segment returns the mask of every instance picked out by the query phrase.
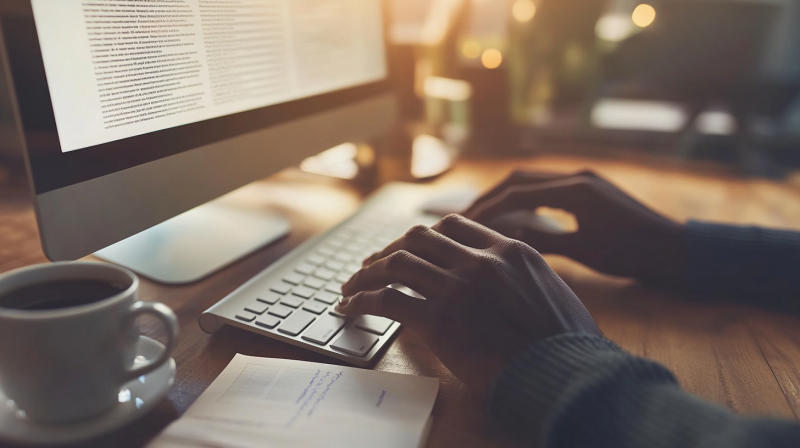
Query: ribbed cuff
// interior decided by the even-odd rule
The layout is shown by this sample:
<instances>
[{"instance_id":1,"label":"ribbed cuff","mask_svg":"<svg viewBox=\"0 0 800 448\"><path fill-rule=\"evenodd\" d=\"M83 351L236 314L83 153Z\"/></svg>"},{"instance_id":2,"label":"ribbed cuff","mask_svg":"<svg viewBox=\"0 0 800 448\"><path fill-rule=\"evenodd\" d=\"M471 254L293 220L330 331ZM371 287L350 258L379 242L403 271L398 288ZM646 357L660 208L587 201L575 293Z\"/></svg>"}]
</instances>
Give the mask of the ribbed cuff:
<instances>
[{"instance_id":1,"label":"ribbed cuff","mask_svg":"<svg viewBox=\"0 0 800 448\"><path fill-rule=\"evenodd\" d=\"M758 306L777 311L800 311L800 236L798 232L750 227L724 225L690 221L687 225L688 247L686 269L687 287L694 292L725 295L742 303Z\"/></svg>"},{"instance_id":2,"label":"ribbed cuff","mask_svg":"<svg viewBox=\"0 0 800 448\"><path fill-rule=\"evenodd\" d=\"M663 367L655 363L629 355L612 342L603 338L582 334L566 334L540 341L521 353L506 366L494 382L489 397L489 408L491 417L523 440L541 440L544 446L550 446L549 441L558 437L559 421L570 414L580 398L599 389L616 389L613 384L623 381L633 384L677 384L673 375Z\"/></svg>"}]
</instances>

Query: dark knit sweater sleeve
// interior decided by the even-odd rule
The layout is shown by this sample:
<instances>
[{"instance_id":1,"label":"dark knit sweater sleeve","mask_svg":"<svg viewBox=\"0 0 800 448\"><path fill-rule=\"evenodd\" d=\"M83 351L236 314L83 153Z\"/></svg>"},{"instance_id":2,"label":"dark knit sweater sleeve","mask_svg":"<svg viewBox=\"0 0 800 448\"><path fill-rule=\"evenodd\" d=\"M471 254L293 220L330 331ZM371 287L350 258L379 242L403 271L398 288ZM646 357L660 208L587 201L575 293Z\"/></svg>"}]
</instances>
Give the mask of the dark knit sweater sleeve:
<instances>
[{"instance_id":1,"label":"dark knit sweater sleeve","mask_svg":"<svg viewBox=\"0 0 800 448\"><path fill-rule=\"evenodd\" d=\"M800 313L800 233L791 231L726 225L690 221L687 225L687 250L686 279L687 287L694 292L724 295L743 304L753 305L776 311Z\"/></svg>"},{"instance_id":2,"label":"dark knit sweater sleeve","mask_svg":"<svg viewBox=\"0 0 800 448\"><path fill-rule=\"evenodd\" d=\"M683 391L672 374L661 365L626 353L613 343L602 338L580 334L569 334L550 338L532 345L510 362L496 379L490 393L489 410L493 419L530 446L582 448L606 447L693 448L800 447L800 424L791 421L741 418L721 407L705 401Z\"/></svg>"}]
</instances>

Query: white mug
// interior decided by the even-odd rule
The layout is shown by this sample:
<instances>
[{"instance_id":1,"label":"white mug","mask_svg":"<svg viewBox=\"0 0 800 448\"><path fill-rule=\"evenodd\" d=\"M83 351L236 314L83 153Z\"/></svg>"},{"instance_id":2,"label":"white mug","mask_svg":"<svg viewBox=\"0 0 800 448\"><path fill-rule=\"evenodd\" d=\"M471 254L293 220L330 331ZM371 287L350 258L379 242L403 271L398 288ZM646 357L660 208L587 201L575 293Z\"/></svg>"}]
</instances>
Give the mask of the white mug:
<instances>
[{"instance_id":1,"label":"white mug","mask_svg":"<svg viewBox=\"0 0 800 448\"><path fill-rule=\"evenodd\" d=\"M75 262L43 264L14 270L0 275L0 296L27 286L62 280L95 280L119 285L122 292L88 304L37 311L0 307L0 389L32 420L51 423L75 421L101 413L117 403L120 388L129 381L156 369L169 360L177 341L178 325L176 316L165 304L138 302L139 281L135 274L126 269L106 263ZM134 365L135 351L139 335L136 317L143 314L151 314L161 319L167 327L168 340L164 351L158 358Z\"/></svg>"}]
</instances>

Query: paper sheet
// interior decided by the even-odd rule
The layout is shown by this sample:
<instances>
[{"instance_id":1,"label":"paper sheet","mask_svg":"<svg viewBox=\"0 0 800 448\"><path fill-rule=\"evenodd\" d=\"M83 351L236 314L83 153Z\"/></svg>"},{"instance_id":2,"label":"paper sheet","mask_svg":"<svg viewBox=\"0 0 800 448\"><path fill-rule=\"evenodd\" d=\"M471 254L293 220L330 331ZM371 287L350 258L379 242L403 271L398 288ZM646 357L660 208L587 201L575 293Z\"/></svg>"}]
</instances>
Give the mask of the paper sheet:
<instances>
[{"instance_id":1,"label":"paper sheet","mask_svg":"<svg viewBox=\"0 0 800 448\"><path fill-rule=\"evenodd\" d=\"M377 446L392 448L417 448L431 413L438 390L438 379L381 372L322 364L236 355L230 364L188 410L184 416L166 429L148 448L217 447L221 448L272 447L324 447L373 448Z\"/></svg>"}]
</instances>

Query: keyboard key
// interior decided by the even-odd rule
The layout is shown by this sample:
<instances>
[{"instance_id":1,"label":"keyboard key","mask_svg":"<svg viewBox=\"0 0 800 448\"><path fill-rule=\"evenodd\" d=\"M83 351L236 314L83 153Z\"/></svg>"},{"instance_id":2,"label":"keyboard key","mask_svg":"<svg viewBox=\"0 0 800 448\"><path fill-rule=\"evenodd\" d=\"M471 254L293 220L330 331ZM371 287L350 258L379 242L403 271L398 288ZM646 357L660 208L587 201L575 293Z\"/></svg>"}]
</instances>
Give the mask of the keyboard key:
<instances>
[{"instance_id":1,"label":"keyboard key","mask_svg":"<svg viewBox=\"0 0 800 448\"><path fill-rule=\"evenodd\" d=\"M260 302L266 303L267 304L272 305L278 302L282 296L273 292L269 292L258 297L257 300Z\"/></svg>"},{"instance_id":2,"label":"keyboard key","mask_svg":"<svg viewBox=\"0 0 800 448\"><path fill-rule=\"evenodd\" d=\"M344 263L332 260L329 260L323 265L327 268L337 272L344 268L345 264Z\"/></svg>"},{"instance_id":3,"label":"keyboard key","mask_svg":"<svg viewBox=\"0 0 800 448\"><path fill-rule=\"evenodd\" d=\"M303 305L303 309L318 315L322 313L327 310L327 305L317 301L308 301Z\"/></svg>"},{"instance_id":4,"label":"keyboard key","mask_svg":"<svg viewBox=\"0 0 800 448\"><path fill-rule=\"evenodd\" d=\"M336 272L329 269L324 268L320 268L315 271L313 275L318 278L325 280L331 280L335 277L336 273Z\"/></svg>"},{"instance_id":5,"label":"keyboard key","mask_svg":"<svg viewBox=\"0 0 800 448\"><path fill-rule=\"evenodd\" d=\"M319 289L323 287L325 285L325 281L314 277L309 277L304 281L304 285L315 289Z\"/></svg>"},{"instance_id":6,"label":"keyboard key","mask_svg":"<svg viewBox=\"0 0 800 448\"><path fill-rule=\"evenodd\" d=\"M257 326L266 327L264 328L272 329L276 327L281 321L276 317L271 316L267 315L268 316L262 316L258 318L255 322Z\"/></svg>"},{"instance_id":7,"label":"keyboard key","mask_svg":"<svg viewBox=\"0 0 800 448\"><path fill-rule=\"evenodd\" d=\"M244 311L245 312L241 312L235 316L236 318L245 322L252 322L256 317L256 315L250 312Z\"/></svg>"},{"instance_id":8,"label":"keyboard key","mask_svg":"<svg viewBox=\"0 0 800 448\"><path fill-rule=\"evenodd\" d=\"M353 274L341 273L334 278L337 282L345 283L351 279L352 275Z\"/></svg>"},{"instance_id":9,"label":"keyboard key","mask_svg":"<svg viewBox=\"0 0 800 448\"><path fill-rule=\"evenodd\" d=\"M314 295L316 291L313 289L309 288L305 286L298 286L294 288L293 287L292 293L293 295L305 298L309 298L313 296Z\"/></svg>"},{"instance_id":10,"label":"keyboard key","mask_svg":"<svg viewBox=\"0 0 800 448\"><path fill-rule=\"evenodd\" d=\"M320 265L324 263L326 258L319 255L312 255L305 261L308 263L314 265Z\"/></svg>"},{"instance_id":11,"label":"keyboard key","mask_svg":"<svg viewBox=\"0 0 800 448\"><path fill-rule=\"evenodd\" d=\"M353 242L342 248L344 250L352 254L357 254L364 251L368 249L368 245L361 242Z\"/></svg>"},{"instance_id":12,"label":"keyboard key","mask_svg":"<svg viewBox=\"0 0 800 448\"><path fill-rule=\"evenodd\" d=\"M341 289L342 283L336 282L331 282L327 284L326 283L325 289L326 291L333 292L333 293L341 295L342 293Z\"/></svg>"},{"instance_id":13,"label":"keyboard key","mask_svg":"<svg viewBox=\"0 0 800 448\"><path fill-rule=\"evenodd\" d=\"M344 315L335 311L331 310L330 312L329 310L329 315L336 317L343 318L345 318L348 317Z\"/></svg>"},{"instance_id":14,"label":"keyboard key","mask_svg":"<svg viewBox=\"0 0 800 448\"><path fill-rule=\"evenodd\" d=\"M245 306L245 311L251 312L255 314L260 315L264 313L268 309L267 305L259 301L255 301L246 307Z\"/></svg>"},{"instance_id":15,"label":"keyboard key","mask_svg":"<svg viewBox=\"0 0 800 448\"><path fill-rule=\"evenodd\" d=\"M275 292L282 294L286 294L287 293L291 290L292 286L292 285L284 282L280 282L278 283L273 285L270 289Z\"/></svg>"},{"instance_id":16,"label":"keyboard key","mask_svg":"<svg viewBox=\"0 0 800 448\"><path fill-rule=\"evenodd\" d=\"M302 299L296 296L292 295L287 295L281 299L281 304L285 305L292 308L297 308L302 305L305 301Z\"/></svg>"},{"instance_id":17,"label":"keyboard key","mask_svg":"<svg viewBox=\"0 0 800 448\"><path fill-rule=\"evenodd\" d=\"M327 315L320 318L302 337L303 339L322 345L327 344L341 329L346 324L346 320L332 316Z\"/></svg>"},{"instance_id":18,"label":"keyboard key","mask_svg":"<svg viewBox=\"0 0 800 448\"><path fill-rule=\"evenodd\" d=\"M307 263L302 263L295 267L295 271L299 272L299 273L308 275L312 273L316 268L314 265Z\"/></svg>"},{"instance_id":19,"label":"keyboard key","mask_svg":"<svg viewBox=\"0 0 800 448\"><path fill-rule=\"evenodd\" d=\"M343 273L346 273L352 275L359 271L362 267L361 264L357 263L350 263L345 266L342 270Z\"/></svg>"},{"instance_id":20,"label":"keyboard key","mask_svg":"<svg viewBox=\"0 0 800 448\"><path fill-rule=\"evenodd\" d=\"M362 262L366 259L370 257L374 254L380 252L384 248L380 247L375 247L377 248L371 248L368 250L363 251L354 255L354 260L356 260Z\"/></svg>"},{"instance_id":21,"label":"keyboard key","mask_svg":"<svg viewBox=\"0 0 800 448\"><path fill-rule=\"evenodd\" d=\"M339 300L340 295L326 291L320 291L315 294L314 299L325 303L330 305L334 303Z\"/></svg>"},{"instance_id":22,"label":"keyboard key","mask_svg":"<svg viewBox=\"0 0 800 448\"><path fill-rule=\"evenodd\" d=\"M292 309L283 305L278 305L270 307L268 314L282 318L286 318L292 313Z\"/></svg>"},{"instance_id":23,"label":"keyboard key","mask_svg":"<svg viewBox=\"0 0 800 448\"><path fill-rule=\"evenodd\" d=\"M295 273L297 272L286 275L283 279L284 281L291 284L296 285L302 283L305 278L305 275L299 273Z\"/></svg>"},{"instance_id":24,"label":"keyboard key","mask_svg":"<svg viewBox=\"0 0 800 448\"><path fill-rule=\"evenodd\" d=\"M368 245L372 244L372 240L370 237L364 236L358 236L360 237L356 237L353 241L354 244L359 245Z\"/></svg>"},{"instance_id":25,"label":"keyboard key","mask_svg":"<svg viewBox=\"0 0 800 448\"><path fill-rule=\"evenodd\" d=\"M350 354L361 357L365 356L379 340L377 336L360 330L355 328L348 328L331 346L332 348Z\"/></svg>"},{"instance_id":26,"label":"keyboard key","mask_svg":"<svg viewBox=\"0 0 800 448\"><path fill-rule=\"evenodd\" d=\"M298 311L289 318L284 321L278 329L281 332L292 336L296 336L298 335L315 320L315 315L303 311Z\"/></svg>"},{"instance_id":27,"label":"keyboard key","mask_svg":"<svg viewBox=\"0 0 800 448\"><path fill-rule=\"evenodd\" d=\"M321 247L316 250L317 254L325 257L329 257L335 253L335 251L329 248Z\"/></svg>"},{"instance_id":28,"label":"keyboard key","mask_svg":"<svg viewBox=\"0 0 800 448\"><path fill-rule=\"evenodd\" d=\"M384 335L395 321L381 317L369 315L363 315L356 322L356 327L363 330L379 335Z\"/></svg>"},{"instance_id":29,"label":"keyboard key","mask_svg":"<svg viewBox=\"0 0 800 448\"><path fill-rule=\"evenodd\" d=\"M352 255L348 253L344 252L338 252L333 255L334 260L339 261L345 263L350 262L352 259Z\"/></svg>"},{"instance_id":30,"label":"keyboard key","mask_svg":"<svg viewBox=\"0 0 800 448\"><path fill-rule=\"evenodd\" d=\"M344 238L346 237L335 235L337 236L332 236L327 239L325 243L326 246L334 248L340 248L346 244L349 239L350 238Z\"/></svg>"}]
</instances>

